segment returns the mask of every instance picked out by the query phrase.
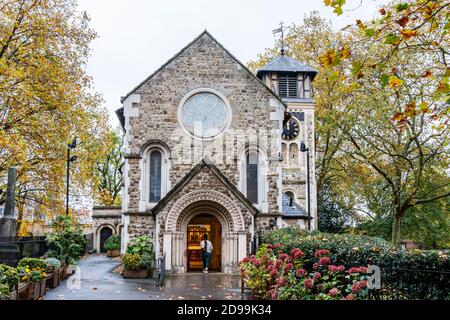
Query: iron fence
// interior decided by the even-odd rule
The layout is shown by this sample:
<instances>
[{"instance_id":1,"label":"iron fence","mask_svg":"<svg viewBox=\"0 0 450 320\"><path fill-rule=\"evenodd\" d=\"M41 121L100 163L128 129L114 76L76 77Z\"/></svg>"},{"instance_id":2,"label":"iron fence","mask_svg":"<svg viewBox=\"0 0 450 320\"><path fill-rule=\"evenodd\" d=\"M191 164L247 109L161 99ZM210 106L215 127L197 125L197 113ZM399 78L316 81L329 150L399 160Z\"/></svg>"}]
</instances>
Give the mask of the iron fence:
<instances>
[{"instance_id":1,"label":"iron fence","mask_svg":"<svg viewBox=\"0 0 450 320\"><path fill-rule=\"evenodd\" d=\"M450 300L450 271L446 270L412 269L404 268L398 268L394 269L381 269L381 289L377 289L369 290L369 299L376 300Z\"/></svg>"},{"instance_id":2,"label":"iron fence","mask_svg":"<svg viewBox=\"0 0 450 320\"><path fill-rule=\"evenodd\" d=\"M44 256L49 249L44 236L40 237L0 237L0 264L4 264L12 266L17 266L17 264L21 259L26 257L37 258ZM93 234L88 234L84 236L86 241L85 249L85 253L91 252L93 249Z\"/></svg>"}]
</instances>

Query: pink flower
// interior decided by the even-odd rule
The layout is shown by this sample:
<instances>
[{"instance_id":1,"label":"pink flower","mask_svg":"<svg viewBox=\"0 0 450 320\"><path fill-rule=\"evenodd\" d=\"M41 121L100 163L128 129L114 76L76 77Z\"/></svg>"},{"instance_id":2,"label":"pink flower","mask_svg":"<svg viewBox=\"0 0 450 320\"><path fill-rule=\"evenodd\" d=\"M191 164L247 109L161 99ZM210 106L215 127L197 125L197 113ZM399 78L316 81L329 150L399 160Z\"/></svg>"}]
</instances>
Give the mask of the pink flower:
<instances>
[{"instance_id":1,"label":"pink flower","mask_svg":"<svg viewBox=\"0 0 450 320\"><path fill-rule=\"evenodd\" d=\"M354 296L351 294L347 295L344 299L345 300L354 300Z\"/></svg>"},{"instance_id":2,"label":"pink flower","mask_svg":"<svg viewBox=\"0 0 450 320\"><path fill-rule=\"evenodd\" d=\"M362 290L358 282L356 284L355 282L352 286L352 291L353 293L357 293L361 291Z\"/></svg>"},{"instance_id":3,"label":"pink flower","mask_svg":"<svg viewBox=\"0 0 450 320\"><path fill-rule=\"evenodd\" d=\"M309 278L306 278L304 281L304 287L308 289L311 289L313 287L314 283L313 279Z\"/></svg>"},{"instance_id":4,"label":"pink flower","mask_svg":"<svg viewBox=\"0 0 450 320\"><path fill-rule=\"evenodd\" d=\"M319 264L324 265L326 265L330 263L331 261L329 257L324 257L319 260Z\"/></svg>"},{"instance_id":5,"label":"pink flower","mask_svg":"<svg viewBox=\"0 0 450 320\"><path fill-rule=\"evenodd\" d=\"M314 263L313 265L313 269L316 270L319 268L319 264L318 263Z\"/></svg>"},{"instance_id":6,"label":"pink flower","mask_svg":"<svg viewBox=\"0 0 450 320\"><path fill-rule=\"evenodd\" d=\"M307 274L306 270L302 269L297 269L295 272L298 277L303 277L307 275Z\"/></svg>"},{"instance_id":7,"label":"pink flower","mask_svg":"<svg viewBox=\"0 0 450 320\"><path fill-rule=\"evenodd\" d=\"M296 248L292 250L291 253L291 255L295 258L293 259L297 259L297 258L305 256L305 255L300 249Z\"/></svg>"},{"instance_id":8,"label":"pink flower","mask_svg":"<svg viewBox=\"0 0 450 320\"><path fill-rule=\"evenodd\" d=\"M363 289L367 287L367 282L366 280L362 280L358 282L357 283L360 289Z\"/></svg>"},{"instance_id":9,"label":"pink flower","mask_svg":"<svg viewBox=\"0 0 450 320\"><path fill-rule=\"evenodd\" d=\"M329 290L329 295L332 297L334 297L340 293L339 289L335 288L331 288L333 289Z\"/></svg>"},{"instance_id":10,"label":"pink flower","mask_svg":"<svg viewBox=\"0 0 450 320\"><path fill-rule=\"evenodd\" d=\"M277 300L278 298L278 293L276 289L272 289L268 291L268 294L272 300Z\"/></svg>"},{"instance_id":11,"label":"pink flower","mask_svg":"<svg viewBox=\"0 0 450 320\"><path fill-rule=\"evenodd\" d=\"M345 270L345 266L341 266L343 265L336 267L338 268L337 271L341 272Z\"/></svg>"},{"instance_id":12,"label":"pink flower","mask_svg":"<svg viewBox=\"0 0 450 320\"><path fill-rule=\"evenodd\" d=\"M276 285L279 287L281 287L287 284L287 280L281 277L276 280Z\"/></svg>"},{"instance_id":13,"label":"pink flower","mask_svg":"<svg viewBox=\"0 0 450 320\"><path fill-rule=\"evenodd\" d=\"M322 275L318 272L315 272L313 276L314 280L320 280L321 276Z\"/></svg>"},{"instance_id":14,"label":"pink flower","mask_svg":"<svg viewBox=\"0 0 450 320\"><path fill-rule=\"evenodd\" d=\"M363 267L353 267L348 270L349 275L350 274L359 273L367 273L367 267L361 266Z\"/></svg>"},{"instance_id":15,"label":"pink flower","mask_svg":"<svg viewBox=\"0 0 450 320\"><path fill-rule=\"evenodd\" d=\"M290 261L291 259L292 258L288 255L283 253L282 255L281 253L278 257L279 260L286 261Z\"/></svg>"},{"instance_id":16,"label":"pink flower","mask_svg":"<svg viewBox=\"0 0 450 320\"><path fill-rule=\"evenodd\" d=\"M289 271L294 267L292 263L288 263L284 268L284 269L286 272Z\"/></svg>"},{"instance_id":17,"label":"pink flower","mask_svg":"<svg viewBox=\"0 0 450 320\"><path fill-rule=\"evenodd\" d=\"M321 249L323 250L318 250L315 252L315 256L318 258L324 256L326 256L330 254L330 251L325 249Z\"/></svg>"},{"instance_id":18,"label":"pink flower","mask_svg":"<svg viewBox=\"0 0 450 320\"><path fill-rule=\"evenodd\" d=\"M282 265L283 261L278 259L276 262L275 266L277 267L275 268L278 268Z\"/></svg>"},{"instance_id":19,"label":"pink flower","mask_svg":"<svg viewBox=\"0 0 450 320\"><path fill-rule=\"evenodd\" d=\"M272 277L276 277L278 273L277 268L276 270L275 268L270 271L270 276Z\"/></svg>"},{"instance_id":20,"label":"pink flower","mask_svg":"<svg viewBox=\"0 0 450 320\"><path fill-rule=\"evenodd\" d=\"M329 265L328 270L330 272L340 272L345 270L345 268L346 267L342 266Z\"/></svg>"}]
</instances>

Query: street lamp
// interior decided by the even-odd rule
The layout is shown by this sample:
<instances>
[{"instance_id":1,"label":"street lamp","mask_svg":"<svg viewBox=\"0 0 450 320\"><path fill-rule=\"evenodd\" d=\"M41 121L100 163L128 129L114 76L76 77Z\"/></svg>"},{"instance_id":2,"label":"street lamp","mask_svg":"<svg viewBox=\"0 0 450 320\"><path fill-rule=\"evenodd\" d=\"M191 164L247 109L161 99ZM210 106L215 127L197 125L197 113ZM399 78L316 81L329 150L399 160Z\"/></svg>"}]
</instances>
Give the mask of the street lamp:
<instances>
[{"instance_id":1,"label":"street lamp","mask_svg":"<svg viewBox=\"0 0 450 320\"><path fill-rule=\"evenodd\" d=\"M311 196L310 187L310 158L309 151L310 151L309 147L306 146L305 143L301 143L301 152L306 152L307 156L307 194L308 194L307 198L308 218L308 229L310 232L311 228L311 218L310 199L310 194Z\"/></svg>"},{"instance_id":2,"label":"street lamp","mask_svg":"<svg viewBox=\"0 0 450 320\"><path fill-rule=\"evenodd\" d=\"M70 169L70 164L71 162L75 162L78 158L77 156L73 156L71 157L70 153L73 148L74 150L77 146L77 138L74 138L74 139L71 144L68 144L67 153L67 164L66 183L66 216L70 215L69 214L69 189Z\"/></svg>"}]
</instances>

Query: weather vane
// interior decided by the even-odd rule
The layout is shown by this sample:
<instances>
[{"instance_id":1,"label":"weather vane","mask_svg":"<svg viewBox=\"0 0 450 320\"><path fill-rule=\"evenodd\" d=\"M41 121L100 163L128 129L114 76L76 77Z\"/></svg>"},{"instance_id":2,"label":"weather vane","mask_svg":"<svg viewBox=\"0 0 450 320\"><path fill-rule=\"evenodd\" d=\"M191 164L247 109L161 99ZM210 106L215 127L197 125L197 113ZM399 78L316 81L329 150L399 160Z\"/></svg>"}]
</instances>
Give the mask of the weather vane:
<instances>
[{"instance_id":1,"label":"weather vane","mask_svg":"<svg viewBox=\"0 0 450 320\"><path fill-rule=\"evenodd\" d=\"M273 35L281 33L281 54L283 55L285 54L285 50L284 45L285 45L284 40L284 23L282 22L280 22L280 28L273 30Z\"/></svg>"}]
</instances>

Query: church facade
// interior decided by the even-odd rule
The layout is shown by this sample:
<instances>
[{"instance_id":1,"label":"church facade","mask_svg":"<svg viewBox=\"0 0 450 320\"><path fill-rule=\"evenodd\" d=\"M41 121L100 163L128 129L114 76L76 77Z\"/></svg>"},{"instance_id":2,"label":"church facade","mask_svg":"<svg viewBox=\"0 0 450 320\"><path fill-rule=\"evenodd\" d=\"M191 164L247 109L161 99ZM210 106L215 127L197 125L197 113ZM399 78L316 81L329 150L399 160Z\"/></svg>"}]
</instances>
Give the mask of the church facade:
<instances>
[{"instance_id":1,"label":"church facade","mask_svg":"<svg viewBox=\"0 0 450 320\"><path fill-rule=\"evenodd\" d=\"M241 259L253 252L262 232L290 225L314 229L317 221L314 170L314 111L312 84L316 71L282 54L255 74L251 72L206 31L121 99L123 106L117 113L125 132L125 151L124 180L120 228L123 253L129 240L145 233L152 237L156 259L165 254L165 267L168 272L179 273L194 271L201 267L199 240L203 234L207 233L214 246L211 269L226 273L236 272ZM310 197L307 191L307 156L309 156Z\"/></svg>"}]
</instances>

